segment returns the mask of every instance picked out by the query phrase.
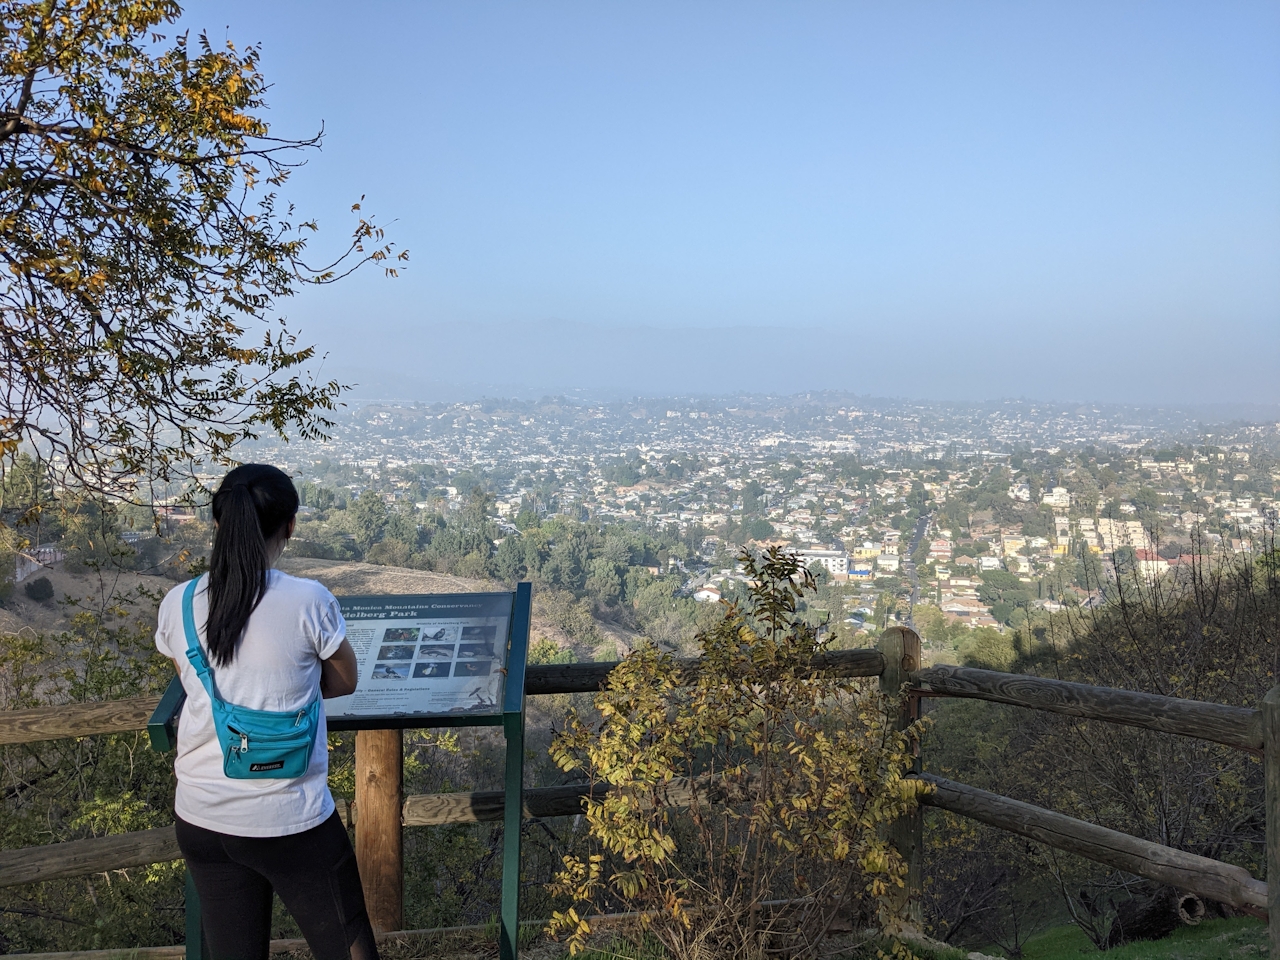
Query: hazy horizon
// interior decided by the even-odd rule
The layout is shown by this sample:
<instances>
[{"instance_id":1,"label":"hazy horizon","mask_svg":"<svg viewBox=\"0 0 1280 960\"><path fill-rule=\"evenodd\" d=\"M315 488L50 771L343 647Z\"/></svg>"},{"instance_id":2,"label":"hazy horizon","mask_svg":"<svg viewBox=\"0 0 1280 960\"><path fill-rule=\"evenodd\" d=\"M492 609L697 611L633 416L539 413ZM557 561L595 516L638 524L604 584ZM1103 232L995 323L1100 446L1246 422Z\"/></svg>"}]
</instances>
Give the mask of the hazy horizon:
<instances>
[{"instance_id":1,"label":"hazy horizon","mask_svg":"<svg viewBox=\"0 0 1280 960\"><path fill-rule=\"evenodd\" d=\"M779 327L671 328L640 326L621 328L562 321L556 323L437 325L392 324L372 329L341 353L330 352L318 369L321 375L353 386L353 397L448 402L486 397L527 399L576 392L600 400L647 398L834 391L866 396L945 402L989 401L1018 398L1049 403L1087 403L1149 407L1257 407L1264 418L1280 412L1280 396L1265 382L1224 384L1199 372L1195 361L1182 366L1177 344L1131 344L1146 364L1168 364L1167 391L1151 390L1131 373L1132 363L1127 345L1115 342L1093 360L1094 375L1088 379L1048 358L1018 366L998 344L920 344L887 330L875 335L845 331ZM1269 359L1241 356L1241 363L1266 369ZM974 369L994 374L980 381ZM1080 387L1083 379L1094 388L1088 394Z\"/></svg>"},{"instance_id":2,"label":"hazy horizon","mask_svg":"<svg viewBox=\"0 0 1280 960\"><path fill-rule=\"evenodd\" d=\"M1280 8L1273 4L1122 3L897 5L736 3L615 5L573 3L263 4L226 0L190 4L181 26L261 48L274 136L306 137L325 124L326 140L285 191L303 216L320 219L317 259L338 246L360 195L413 257L400 280L365 274L282 305L282 313L328 358L320 373L380 390L393 382L461 396L494 384L524 390L662 393L829 389L925 398L982 399L1009 396L1133 403L1280 403Z\"/></svg>"}]
</instances>

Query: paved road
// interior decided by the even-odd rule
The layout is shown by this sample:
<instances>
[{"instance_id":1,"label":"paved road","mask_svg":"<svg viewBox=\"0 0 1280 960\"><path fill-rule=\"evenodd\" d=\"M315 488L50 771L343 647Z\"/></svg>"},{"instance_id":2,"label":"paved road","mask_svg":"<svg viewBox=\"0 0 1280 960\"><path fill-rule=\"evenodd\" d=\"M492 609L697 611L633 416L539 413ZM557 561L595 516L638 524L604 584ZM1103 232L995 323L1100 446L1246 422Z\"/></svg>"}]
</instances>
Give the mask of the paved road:
<instances>
[{"instance_id":1,"label":"paved road","mask_svg":"<svg viewBox=\"0 0 1280 960\"><path fill-rule=\"evenodd\" d=\"M926 513L919 518L913 530L911 538L907 547L903 564L911 582L912 590L910 598L910 606L911 612L906 623L914 629L913 612L919 597L919 581L915 563L911 558L924 535L932 518L931 514Z\"/></svg>"}]
</instances>

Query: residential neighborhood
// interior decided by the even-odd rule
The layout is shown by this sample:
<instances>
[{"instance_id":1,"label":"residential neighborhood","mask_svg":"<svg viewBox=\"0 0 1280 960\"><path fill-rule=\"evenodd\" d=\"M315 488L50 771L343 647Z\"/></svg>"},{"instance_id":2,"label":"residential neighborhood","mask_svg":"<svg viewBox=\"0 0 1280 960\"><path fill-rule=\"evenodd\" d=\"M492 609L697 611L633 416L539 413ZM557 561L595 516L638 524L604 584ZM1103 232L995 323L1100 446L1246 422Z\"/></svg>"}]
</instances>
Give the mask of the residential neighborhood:
<instances>
[{"instance_id":1,"label":"residential neighborhood","mask_svg":"<svg viewBox=\"0 0 1280 960\"><path fill-rule=\"evenodd\" d=\"M326 442L263 445L263 456L286 462L302 481L352 499L374 489L391 509L413 519L460 510L477 489L489 495L492 520L505 537L520 538L522 515L560 516L579 523L665 532L673 547L646 569L655 577L678 580L679 593L705 603L719 602L743 579L736 559L741 550L779 546L796 551L838 596L839 628L854 638L933 607L953 626L1010 630L1038 613L1096 601L1120 571L1149 579L1169 575L1198 558L1257 549L1274 534L1279 476L1276 423L1209 431L1187 418L1129 408L1056 409L1042 404L935 405L833 397L755 398L599 404L559 400L428 405L383 403L363 406Z\"/></svg>"}]
</instances>

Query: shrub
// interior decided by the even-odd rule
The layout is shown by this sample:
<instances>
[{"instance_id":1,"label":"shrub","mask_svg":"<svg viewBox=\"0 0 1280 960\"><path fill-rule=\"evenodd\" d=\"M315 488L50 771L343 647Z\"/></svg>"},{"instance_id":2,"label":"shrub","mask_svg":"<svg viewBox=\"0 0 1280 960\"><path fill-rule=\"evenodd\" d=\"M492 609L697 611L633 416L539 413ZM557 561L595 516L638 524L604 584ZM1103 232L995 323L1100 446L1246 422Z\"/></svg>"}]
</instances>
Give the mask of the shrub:
<instances>
[{"instance_id":1,"label":"shrub","mask_svg":"<svg viewBox=\"0 0 1280 960\"><path fill-rule=\"evenodd\" d=\"M55 592L52 584L48 577L42 576L25 584L24 591L27 597L35 602L44 603L52 599Z\"/></svg>"},{"instance_id":2,"label":"shrub","mask_svg":"<svg viewBox=\"0 0 1280 960\"><path fill-rule=\"evenodd\" d=\"M898 703L857 680L818 678L810 664L823 645L797 614L798 600L815 589L812 577L795 556L771 548L764 558L740 557L752 586L744 607L728 606L721 621L697 636L703 659L694 671L647 643L612 672L607 689L594 698L600 720L591 723L573 713L551 749L559 766L610 786L588 801L586 817L594 853L567 857L553 889L572 903L553 915L552 932L567 933L571 952L580 951L590 930L587 910L632 909L676 960L814 956L836 920L854 913L892 929L893 893L902 887L907 868L885 838L884 825L913 809L925 786L907 777L919 724L900 734L893 729Z\"/></svg>"}]
</instances>

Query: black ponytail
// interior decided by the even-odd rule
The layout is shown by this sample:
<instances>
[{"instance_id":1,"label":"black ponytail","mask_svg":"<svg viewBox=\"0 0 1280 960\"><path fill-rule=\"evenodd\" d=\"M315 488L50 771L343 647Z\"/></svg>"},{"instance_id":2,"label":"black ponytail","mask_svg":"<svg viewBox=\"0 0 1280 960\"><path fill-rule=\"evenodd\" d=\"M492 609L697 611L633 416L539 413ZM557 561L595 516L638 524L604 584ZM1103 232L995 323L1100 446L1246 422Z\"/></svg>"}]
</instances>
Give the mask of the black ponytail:
<instances>
[{"instance_id":1,"label":"black ponytail","mask_svg":"<svg viewBox=\"0 0 1280 960\"><path fill-rule=\"evenodd\" d=\"M245 464L228 473L213 496L212 511L216 525L210 561L209 610L206 635L209 653L215 665L224 666L232 662L249 617L266 591L269 566L268 543L285 531L297 512L299 499L291 479L276 467L260 464Z\"/></svg>"}]
</instances>

